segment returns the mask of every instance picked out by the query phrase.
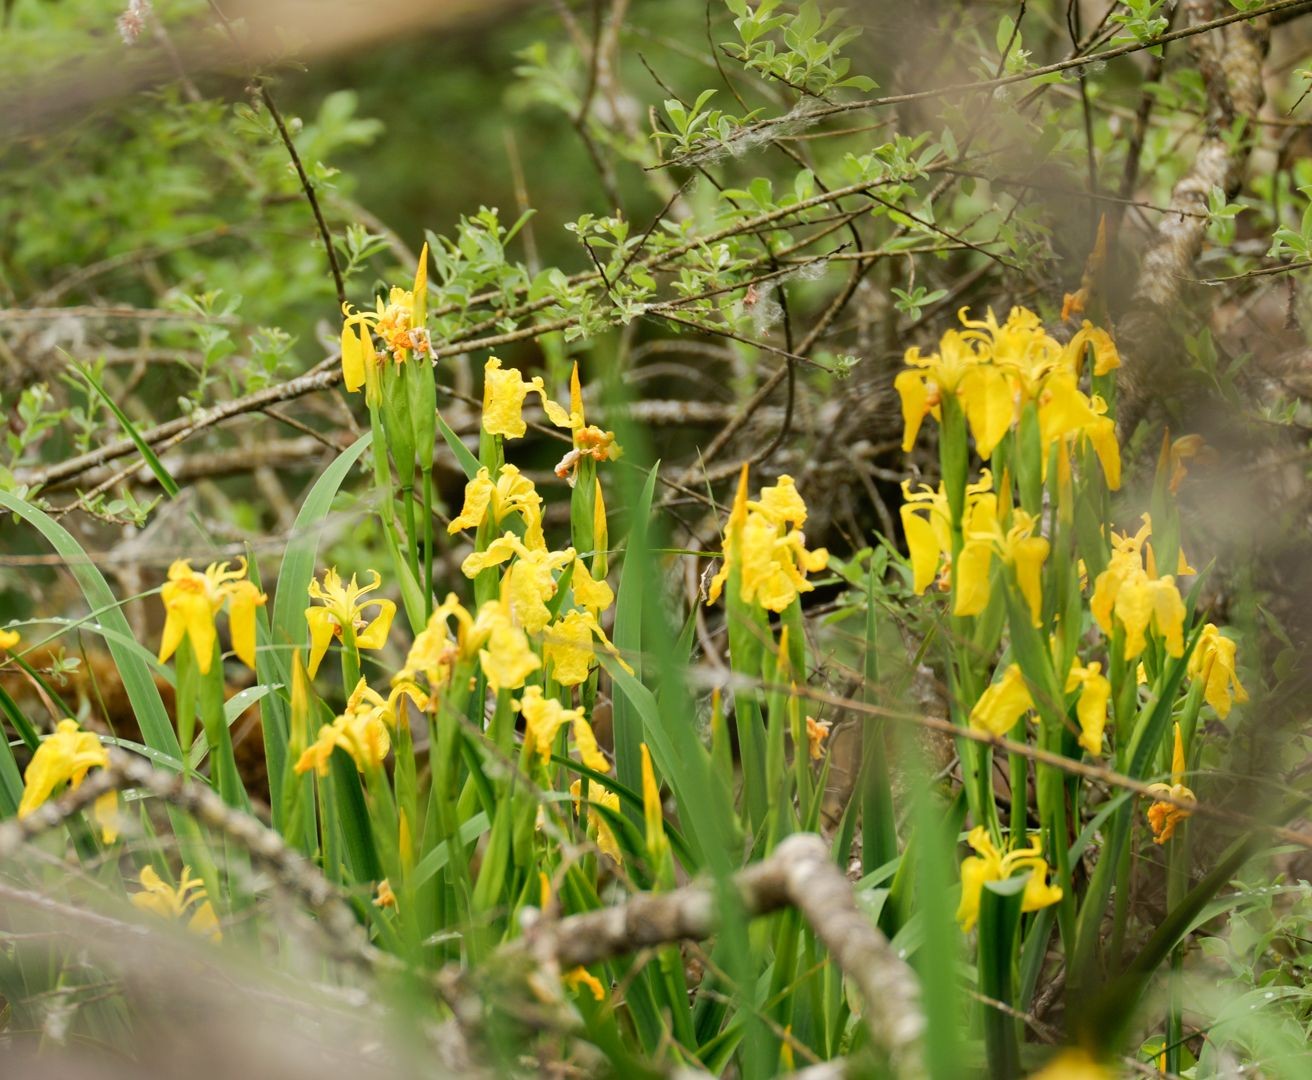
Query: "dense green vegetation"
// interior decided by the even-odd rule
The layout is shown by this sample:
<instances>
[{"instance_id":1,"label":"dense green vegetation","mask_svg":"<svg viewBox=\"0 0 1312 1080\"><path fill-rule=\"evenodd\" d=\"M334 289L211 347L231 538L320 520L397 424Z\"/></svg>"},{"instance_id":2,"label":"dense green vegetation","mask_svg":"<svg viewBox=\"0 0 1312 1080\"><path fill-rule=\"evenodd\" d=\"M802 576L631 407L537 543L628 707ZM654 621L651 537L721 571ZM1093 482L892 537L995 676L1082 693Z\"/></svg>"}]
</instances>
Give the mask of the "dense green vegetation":
<instances>
[{"instance_id":1,"label":"dense green vegetation","mask_svg":"<svg viewBox=\"0 0 1312 1080\"><path fill-rule=\"evenodd\" d=\"M1302 1077L1308 1067L1307 702L1308 361L1303 275L1312 259L1304 0L875 4L846 11L812 0L374 6L15 0L7 5L0 93L0 731L0 1037L32 1076L77 1066L131 1074L186 1056L190 1075L677 1075Z\"/></svg>"}]
</instances>

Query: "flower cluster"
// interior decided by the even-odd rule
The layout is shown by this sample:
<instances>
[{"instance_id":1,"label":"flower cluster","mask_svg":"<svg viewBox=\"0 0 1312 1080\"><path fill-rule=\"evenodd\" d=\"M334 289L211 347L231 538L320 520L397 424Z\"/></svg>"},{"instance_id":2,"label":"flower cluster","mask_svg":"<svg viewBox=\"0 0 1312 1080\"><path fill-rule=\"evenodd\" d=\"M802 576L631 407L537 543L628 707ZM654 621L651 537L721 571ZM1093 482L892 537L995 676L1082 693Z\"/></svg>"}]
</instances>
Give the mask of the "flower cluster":
<instances>
[{"instance_id":1,"label":"flower cluster","mask_svg":"<svg viewBox=\"0 0 1312 1080\"><path fill-rule=\"evenodd\" d=\"M1035 406L1045 467L1051 446L1088 442L1098 456L1110 488L1120 486L1120 459L1114 424L1100 395L1086 395L1079 387L1087 350L1093 348L1093 375L1102 377L1120 365L1119 355L1109 334L1086 321L1065 347L1046 332L1036 314L1017 306L1000 325L990 309L984 321L968 319L964 308L958 316L966 329L944 333L938 351L925 357L915 346L904 357L908 367L895 380L904 418L903 450L911 451L926 415L941 419L944 399L952 396L964 416L980 458L987 462L1005 435L1019 424L1027 406Z\"/></svg>"},{"instance_id":2,"label":"flower cluster","mask_svg":"<svg viewBox=\"0 0 1312 1080\"><path fill-rule=\"evenodd\" d=\"M1121 485L1121 464L1115 426L1103 396L1120 361L1110 335L1086 322L1064 346L1050 335L1034 313L1015 307L1005 321L961 319L964 328L947 332L929 357L912 348L895 382L905 418L904 449L910 451L926 416L938 418L942 482L935 487L905 483L901 515L913 593L946 592L954 621L946 658L953 687L961 694L952 704L955 722L987 739L969 747L967 802L974 822L966 840L973 852L961 864L960 926L974 928L986 884L1026 873L1021 909L1028 912L1060 903L1068 921L1069 881L1048 882L1051 858L1064 869L1064 852L1021 840L1027 814L1013 806L1009 831L1000 819L993 790L993 740L1007 738L1014 798L1036 768L1037 805L1045 839L1070 825L1050 762L1063 756L1115 754L1116 767L1125 768L1128 749L1170 676L1193 681L1174 729L1170 782L1149 785L1148 823L1155 843L1167 844L1190 815L1195 796L1185 784L1192 733L1203 701L1223 720L1248 696L1236 672L1236 645L1211 623L1190 634L1190 614L1176 580L1195 573L1178 545L1179 522L1173 499L1193 461L1206 461L1206 450L1197 435L1163 441L1152 505L1160 520L1159 551L1169 551L1175 573L1160 573L1149 514L1135 533L1114 533L1105 524L1109 494ZM968 439L985 467L970 478ZM1044 753L1031 766L1024 749L1033 739Z\"/></svg>"}]
</instances>

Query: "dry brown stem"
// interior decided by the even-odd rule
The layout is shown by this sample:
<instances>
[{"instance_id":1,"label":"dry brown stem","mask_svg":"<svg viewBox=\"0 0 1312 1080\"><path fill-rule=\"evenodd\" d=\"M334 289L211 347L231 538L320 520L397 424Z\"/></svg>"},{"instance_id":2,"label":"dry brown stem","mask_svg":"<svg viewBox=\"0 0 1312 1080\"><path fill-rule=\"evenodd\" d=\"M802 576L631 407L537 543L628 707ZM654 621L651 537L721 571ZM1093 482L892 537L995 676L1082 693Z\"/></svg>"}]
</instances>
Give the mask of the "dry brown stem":
<instances>
[{"instance_id":1,"label":"dry brown stem","mask_svg":"<svg viewBox=\"0 0 1312 1080\"><path fill-rule=\"evenodd\" d=\"M790 906L796 907L835 962L860 993L865 1005L864 1017L873 1042L903 1076L918 1072L919 1042L924 1029L917 982L910 968L893 950L887 939L859 910L851 884L833 862L823 839L813 834L797 834L784 840L770 857L741 871L732 881L747 915L754 918ZM639 894L623 905L529 926L524 939L507 948L528 952L541 963L562 969L591 964L660 944L708 938L716 931L716 900L712 887L699 883L664 894Z\"/></svg>"}]
</instances>

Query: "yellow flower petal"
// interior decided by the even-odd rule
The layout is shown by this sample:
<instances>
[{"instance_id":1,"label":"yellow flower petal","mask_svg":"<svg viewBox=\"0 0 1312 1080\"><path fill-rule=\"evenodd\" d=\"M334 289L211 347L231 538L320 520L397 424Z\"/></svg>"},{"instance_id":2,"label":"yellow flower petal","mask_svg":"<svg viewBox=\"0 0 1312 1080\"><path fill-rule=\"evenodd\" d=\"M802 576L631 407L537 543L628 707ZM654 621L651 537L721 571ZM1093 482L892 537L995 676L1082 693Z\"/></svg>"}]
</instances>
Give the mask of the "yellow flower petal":
<instances>
[{"instance_id":1,"label":"yellow flower petal","mask_svg":"<svg viewBox=\"0 0 1312 1080\"><path fill-rule=\"evenodd\" d=\"M1034 708L1030 692L1018 664L1013 663L1006 669L1001 678L986 689L970 713L969 725L999 737L1006 736L1025 713Z\"/></svg>"}]
</instances>

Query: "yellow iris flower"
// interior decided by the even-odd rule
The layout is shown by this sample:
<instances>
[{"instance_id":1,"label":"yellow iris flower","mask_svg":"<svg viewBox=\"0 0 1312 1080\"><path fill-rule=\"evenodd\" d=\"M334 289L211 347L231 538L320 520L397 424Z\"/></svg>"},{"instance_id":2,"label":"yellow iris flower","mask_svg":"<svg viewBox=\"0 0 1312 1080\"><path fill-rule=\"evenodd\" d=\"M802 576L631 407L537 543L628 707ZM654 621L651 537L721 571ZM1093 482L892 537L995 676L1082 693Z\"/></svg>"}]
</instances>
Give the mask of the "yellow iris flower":
<instances>
[{"instance_id":1,"label":"yellow iris flower","mask_svg":"<svg viewBox=\"0 0 1312 1080\"><path fill-rule=\"evenodd\" d=\"M192 932L204 936L217 943L223 938L217 917L202 879L191 876L190 866L184 866L178 887L172 887L162 880L152 866L148 865L141 870L139 881L144 890L130 895L131 903L139 909L169 920L181 920L188 917L187 928Z\"/></svg>"},{"instance_id":2,"label":"yellow iris flower","mask_svg":"<svg viewBox=\"0 0 1312 1080\"><path fill-rule=\"evenodd\" d=\"M515 465L505 464L501 467L497 483L492 483L487 467L480 468L475 478L466 484L464 504L460 513L448 526L448 532L452 534L471 528L476 529L488 520L497 529L510 514L518 514L525 523L524 544L531 549L542 549L546 547L542 529L542 500L531 480L523 476Z\"/></svg>"},{"instance_id":3,"label":"yellow iris flower","mask_svg":"<svg viewBox=\"0 0 1312 1080\"><path fill-rule=\"evenodd\" d=\"M1221 719L1228 718L1233 703L1245 703L1249 696L1237 677L1236 666L1236 643L1222 635L1214 624L1208 623L1204 627L1188 665L1188 673L1191 679L1204 681L1204 697Z\"/></svg>"},{"instance_id":4,"label":"yellow iris flower","mask_svg":"<svg viewBox=\"0 0 1312 1080\"><path fill-rule=\"evenodd\" d=\"M1058 371L1046 379L1038 398L1038 417L1045 473L1050 448L1055 443L1067 444L1086 438L1098 456L1108 487L1113 490L1119 489L1121 481L1121 463L1114 422L1106 413L1106 403L1098 396L1088 397L1078 387L1078 377L1073 371Z\"/></svg>"},{"instance_id":5,"label":"yellow iris flower","mask_svg":"<svg viewBox=\"0 0 1312 1080\"><path fill-rule=\"evenodd\" d=\"M108 751L94 733L81 730L76 720L64 719L59 722L54 733L43 739L33 755L24 773L24 788L17 812L18 818L26 817L48 801L58 787L66 783L72 789L79 787L91 767L107 768L110 762ZM118 836L117 793L111 790L96 799L92 813L100 827L104 843L112 843Z\"/></svg>"},{"instance_id":6,"label":"yellow iris flower","mask_svg":"<svg viewBox=\"0 0 1312 1080\"><path fill-rule=\"evenodd\" d=\"M575 610L568 612L546 627L543 639L543 660L551 666L551 677L562 686L576 686L586 681L596 656L594 637L612 655L618 657L618 653L591 611ZM631 668L621 660L621 664L632 673Z\"/></svg>"},{"instance_id":7,"label":"yellow iris flower","mask_svg":"<svg viewBox=\"0 0 1312 1080\"><path fill-rule=\"evenodd\" d=\"M582 707L566 708L555 699L546 697L539 686L527 687L516 706L525 719L525 745L529 753L537 755L544 765L549 762L554 742L560 729L569 724L580 760L589 768L599 772L609 772L609 761L601 752L594 733Z\"/></svg>"},{"instance_id":8,"label":"yellow iris flower","mask_svg":"<svg viewBox=\"0 0 1312 1080\"><path fill-rule=\"evenodd\" d=\"M946 492L941 483L936 491L922 484L919 490L912 490L909 480L902 483L904 500L900 514L913 572L913 588L916 594L922 594L939 576L941 589L948 589L947 577L939 574L940 565L948 566L951 556L951 517ZM989 469L984 469L978 482L966 487L966 518L970 518L972 509L979 496L992 491L992 477Z\"/></svg>"},{"instance_id":9,"label":"yellow iris flower","mask_svg":"<svg viewBox=\"0 0 1312 1080\"><path fill-rule=\"evenodd\" d=\"M1075 708L1080 729L1079 743L1092 757L1101 754L1103 737L1108 717L1108 707L1111 691L1110 681L1101 673L1101 666L1097 661L1083 666L1077 660L1072 666L1067 678L1065 692L1069 694L1079 690L1080 696Z\"/></svg>"},{"instance_id":10,"label":"yellow iris flower","mask_svg":"<svg viewBox=\"0 0 1312 1080\"><path fill-rule=\"evenodd\" d=\"M986 731L996 737L1005 737L1023 715L1034 708L1032 697L1018 664L1012 663L1006 669L1000 678L985 690L971 711L968 721L970 727Z\"/></svg>"},{"instance_id":11,"label":"yellow iris flower","mask_svg":"<svg viewBox=\"0 0 1312 1080\"><path fill-rule=\"evenodd\" d=\"M997 496L990 492L980 492L967 508L963 527L964 541L957 569L954 614L961 616L980 614L987 605L991 590L991 568L995 557L1013 568L1020 591L1027 604L1034 626L1041 626L1041 571L1050 550L1049 540L1033 535L1039 524L1038 519L1018 508L1011 510L1011 528L1004 530L998 514Z\"/></svg>"},{"instance_id":12,"label":"yellow iris flower","mask_svg":"<svg viewBox=\"0 0 1312 1080\"><path fill-rule=\"evenodd\" d=\"M594 616L598 616L614 603L614 593L604 578L600 580L594 579L583 558L576 558L571 579L571 587L575 601L591 612Z\"/></svg>"},{"instance_id":13,"label":"yellow iris flower","mask_svg":"<svg viewBox=\"0 0 1312 1080\"><path fill-rule=\"evenodd\" d=\"M1170 803L1158 801L1151 804L1147 811L1147 818L1156 844L1163 845L1172 839L1179 824L1191 816L1191 810ZM1156 783L1149 786L1149 792L1166 794L1175 799L1191 802L1195 801L1194 793L1184 784L1186 772L1186 761L1180 725L1176 723L1174 727L1174 736L1171 777L1171 784Z\"/></svg>"},{"instance_id":14,"label":"yellow iris flower","mask_svg":"<svg viewBox=\"0 0 1312 1080\"><path fill-rule=\"evenodd\" d=\"M724 538L724 560L709 587L708 604L717 601L734 567L739 570L741 600L777 613L785 610L800 594L815 588L804 575L825 569L829 563L826 549L807 550L801 527L808 513L790 475L780 476L777 486L762 488L760 501L748 501L748 469L744 466Z\"/></svg>"},{"instance_id":15,"label":"yellow iris flower","mask_svg":"<svg viewBox=\"0 0 1312 1080\"><path fill-rule=\"evenodd\" d=\"M579 966L564 974L562 980L566 987L573 991L587 989L598 1002L604 1000L605 992L601 982L584 967Z\"/></svg>"},{"instance_id":16,"label":"yellow iris flower","mask_svg":"<svg viewBox=\"0 0 1312 1080\"><path fill-rule=\"evenodd\" d=\"M530 755L537 755L544 765L549 762L556 736L561 728L572 721L585 719L582 707L567 709L554 699L545 697L540 686L529 686L515 705L525 720L525 745Z\"/></svg>"},{"instance_id":17,"label":"yellow iris flower","mask_svg":"<svg viewBox=\"0 0 1312 1080\"><path fill-rule=\"evenodd\" d=\"M411 689L404 685L395 687L387 700L367 686L366 680L362 677L351 694L343 713L331 723L322 726L314 743L305 750L293 768L299 775L314 768L319 776L326 776L333 751L339 747L353 758L359 771L382 765L390 749L391 742L388 729L397 724L396 705L402 694L414 695Z\"/></svg>"},{"instance_id":18,"label":"yellow iris flower","mask_svg":"<svg viewBox=\"0 0 1312 1080\"><path fill-rule=\"evenodd\" d=\"M203 573L193 571L187 561L177 560L169 567L168 578L160 593L167 613L158 657L161 663L173 655L185 636L190 642L201 675L209 672L217 634L215 622L218 613L227 603L233 651L250 668L255 669L256 608L265 604L267 598L247 577L246 559L240 559L238 569L229 571L227 562L210 564Z\"/></svg>"},{"instance_id":19,"label":"yellow iris flower","mask_svg":"<svg viewBox=\"0 0 1312 1080\"><path fill-rule=\"evenodd\" d=\"M895 378L894 386L901 400L904 423L903 450L910 452L926 415L941 418L941 400L946 393L958 398L981 459L987 460L1013 423L1015 407L1011 385L1002 369L987 364L965 336L956 331L947 331L941 340L938 352L923 357L916 346L907 351L904 362L909 366Z\"/></svg>"},{"instance_id":20,"label":"yellow iris flower","mask_svg":"<svg viewBox=\"0 0 1312 1080\"><path fill-rule=\"evenodd\" d=\"M489 686L494 692L517 689L523 686L528 676L541 667L542 661L534 652L522 627L515 624L509 606L500 600L486 602L480 609L474 625L473 635L484 639L479 652L480 665Z\"/></svg>"},{"instance_id":21,"label":"yellow iris flower","mask_svg":"<svg viewBox=\"0 0 1312 1080\"><path fill-rule=\"evenodd\" d=\"M1022 900L1022 912L1033 912L1059 902L1063 894L1061 886L1047 884L1048 866L1041 854L1041 845L1037 837L1031 839L1031 845L1003 855L994 845L985 827L977 826L968 834L967 841L976 854L966 858L961 865L962 893L956 917L963 932L969 932L977 924L984 885L989 882L1006 880L1018 871L1028 871L1030 875L1025 887Z\"/></svg>"},{"instance_id":22,"label":"yellow iris flower","mask_svg":"<svg viewBox=\"0 0 1312 1080\"><path fill-rule=\"evenodd\" d=\"M321 601L322 606L311 606L304 611L311 637L311 650L307 669L310 677L314 677L325 654L334 637L341 639L345 625L352 627L356 647L360 649L380 649L384 647L396 609L394 602L382 597L362 601L361 597L379 588L382 577L371 569L372 582L363 586L358 585L354 575L346 586L334 567L324 572L322 584L313 578L307 590L311 599ZM369 608L378 608L372 619L365 619L364 614Z\"/></svg>"},{"instance_id":23,"label":"yellow iris flower","mask_svg":"<svg viewBox=\"0 0 1312 1080\"><path fill-rule=\"evenodd\" d=\"M403 668L393 676L392 686L414 685L421 676L426 682L429 689L426 708L436 707L438 693L448 685L457 662L477 658L481 647L486 643L492 629L491 612L480 622L474 619L453 593L449 593L443 602L433 611L425 627L416 637L409 651ZM450 625L453 617L456 624L454 637Z\"/></svg>"},{"instance_id":24,"label":"yellow iris flower","mask_svg":"<svg viewBox=\"0 0 1312 1080\"><path fill-rule=\"evenodd\" d=\"M523 403L529 393L537 393L550 422L559 427L572 427L569 413L547 396L542 376L536 376L527 382L517 368L502 369L502 361L492 356L486 363L482 424L485 432L507 438L521 438L527 430L522 414Z\"/></svg>"},{"instance_id":25,"label":"yellow iris flower","mask_svg":"<svg viewBox=\"0 0 1312 1080\"><path fill-rule=\"evenodd\" d=\"M364 386L370 402L377 400L377 371L379 360L371 336L377 334L396 362L403 362L409 353L422 354L431 352L431 344L424 326L426 305L428 248L426 242L420 257L413 288L409 291L396 287L391 289L386 303L377 297L374 312L353 312L350 305L343 305L344 320L341 338L341 352L343 379L348 392L355 392Z\"/></svg>"},{"instance_id":26,"label":"yellow iris flower","mask_svg":"<svg viewBox=\"0 0 1312 1080\"><path fill-rule=\"evenodd\" d=\"M471 578L489 567L498 565L515 558L502 581L502 594L518 624L530 633L539 633L552 618L546 602L554 596L557 588L555 573L576 558L572 547L558 553L544 549L531 549L513 533L508 532L489 544L485 551L471 553L462 564L462 573Z\"/></svg>"},{"instance_id":27,"label":"yellow iris flower","mask_svg":"<svg viewBox=\"0 0 1312 1080\"><path fill-rule=\"evenodd\" d=\"M945 332L937 352L923 357L918 348L909 349L904 360L909 367L897 376L894 385L900 396L904 422L903 450L910 452L926 415L941 418L941 403L945 394L957 398L980 457L986 461L1017 420L1024 403L1037 402L1046 470L1047 452L1057 440L1089 439L1099 457L1111 489L1120 484L1119 450L1113 426L1100 399L1085 397L1078 386L1088 345L1094 349L1094 375L1103 375L1119 365L1119 356L1110 335L1086 322L1065 347L1047 333L1036 314L1017 306L1000 325L990 309L983 320L968 319L965 308L958 314L965 330Z\"/></svg>"},{"instance_id":28,"label":"yellow iris flower","mask_svg":"<svg viewBox=\"0 0 1312 1080\"><path fill-rule=\"evenodd\" d=\"M1096 579L1090 609L1102 631L1110 637L1118 621L1125 629L1124 657L1128 660L1138 656L1146 647L1146 635L1150 627L1162 638L1168 655L1182 657L1184 647L1183 632L1186 610L1173 576L1158 577L1148 538L1151 534L1151 520L1144 514L1144 526L1133 536L1125 535L1113 536L1113 550L1107 567ZM1182 573L1189 570L1181 553L1180 566Z\"/></svg>"},{"instance_id":29,"label":"yellow iris flower","mask_svg":"<svg viewBox=\"0 0 1312 1080\"><path fill-rule=\"evenodd\" d=\"M393 687L414 686L415 680L425 678L430 691L427 707L435 707L437 693L449 683L453 669L458 662L477 658L490 686L495 691L520 688L530 673L541 667L541 661L533 651L523 630L515 624L509 609L501 600L489 601L480 608L476 617L471 616L454 594L448 594L444 602L435 609L426 626L416 637L403 668L392 679ZM454 637L450 624L455 619Z\"/></svg>"}]
</instances>

